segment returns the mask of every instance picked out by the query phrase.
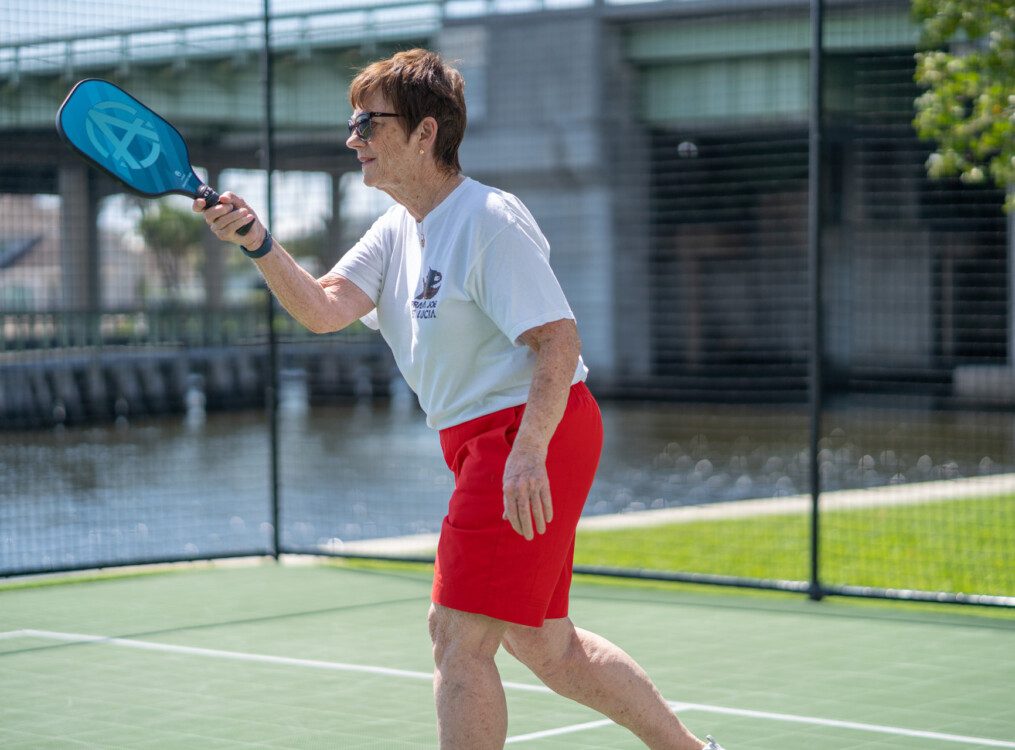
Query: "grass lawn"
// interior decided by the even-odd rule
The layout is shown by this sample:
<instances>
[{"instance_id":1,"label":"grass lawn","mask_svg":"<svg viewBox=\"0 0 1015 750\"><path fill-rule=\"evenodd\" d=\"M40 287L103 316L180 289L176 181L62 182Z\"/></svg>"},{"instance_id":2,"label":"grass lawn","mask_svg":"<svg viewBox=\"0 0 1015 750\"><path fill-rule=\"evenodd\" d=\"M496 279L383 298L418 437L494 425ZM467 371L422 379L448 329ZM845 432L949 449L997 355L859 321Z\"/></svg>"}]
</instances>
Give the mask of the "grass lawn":
<instances>
[{"instance_id":1,"label":"grass lawn","mask_svg":"<svg viewBox=\"0 0 1015 750\"><path fill-rule=\"evenodd\" d=\"M916 505L828 511L821 514L821 581L826 584L834 584L1005 596L1015 596L1015 494L982 498L929 502ZM807 513L664 524L630 529L579 530L574 564L582 565L801 581L809 579L810 519ZM0 581L0 590L61 584L71 580L147 575L164 567L110 570L49 578ZM581 575L583 581L609 587L676 588L705 592L712 590L711 586ZM429 575L430 565L423 564L337 559L334 564L342 566L408 570ZM1000 617L1015 616L1015 609L988 608Z\"/></svg>"},{"instance_id":2,"label":"grass lawn","mask_svg":"<svg viewBox=\"0 0 1015 750\"><path fill-rule=\"evenodd\" d=\"M824 583L1015 596L1015 495L901 506L829 511L821 515L821 578ZM807 514L687 522L634 529L579 531L575 564L596 565L729 575L766 579L808 580L809 576L810 519Z\"/></svg>"}]
</instances>

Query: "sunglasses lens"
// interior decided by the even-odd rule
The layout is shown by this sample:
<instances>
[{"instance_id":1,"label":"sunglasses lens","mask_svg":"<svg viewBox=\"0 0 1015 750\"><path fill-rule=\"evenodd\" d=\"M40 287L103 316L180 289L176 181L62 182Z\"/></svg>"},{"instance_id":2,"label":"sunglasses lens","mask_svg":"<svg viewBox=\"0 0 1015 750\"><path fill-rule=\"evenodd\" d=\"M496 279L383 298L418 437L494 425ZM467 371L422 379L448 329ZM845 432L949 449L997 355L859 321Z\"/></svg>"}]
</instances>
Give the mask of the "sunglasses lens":
<instances>
[{"instance_id":1,"label":"sunglasses lens","mask_svg":"<svg viewBox=\"0 0 1015 750\"><path fill-rule=\"evenodd\" d=\"M347 121L350 134L354 133L362 140L369 140L371 133L371 119L369 115L365 113Z\"/></svg>"}]
</instances>

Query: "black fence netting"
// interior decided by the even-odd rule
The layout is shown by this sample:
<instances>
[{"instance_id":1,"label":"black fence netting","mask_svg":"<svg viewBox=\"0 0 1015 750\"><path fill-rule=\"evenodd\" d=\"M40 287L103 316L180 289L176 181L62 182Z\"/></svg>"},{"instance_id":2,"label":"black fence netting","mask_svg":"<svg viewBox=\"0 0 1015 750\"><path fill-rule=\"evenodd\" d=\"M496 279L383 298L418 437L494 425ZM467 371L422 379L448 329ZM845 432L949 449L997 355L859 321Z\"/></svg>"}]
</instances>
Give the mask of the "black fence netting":
<instances>
[{"instance_id":1,"label":"black fence netting","mask_svg":"<svg viewBox=\"0 0 1015 750\"><path fill-rule=\"evenodd\" d=\"M901 1L800 3L412 2L327 4L302 0L235 3L220 17L107 1L67 6L58 23L31 8L0 8L0 572L12 575L135 563L288 553L429 559L454 485L437 442L380 336L359 322L336 334L312 335L273 302L255 265L210 233L185 196L140 199L69 151L53 127L57 109L75 82L93 77L115 82L175 125L203 182L244 196L299 264L316 277L325 274L393 201L363 184L356 156L346 145L349 82L366 63L416 45L439 49L465 76L469 123L461 154L465 174L520 196L554 248L550 259L576 315L606 427L606 448L578 535L576 562L581 570L796 590L1011 604L1015 595L1015 375L1011 363L1010 225L1001 188L926 175L934 145L914 129L919 23ZM96 146L144 161L156 148L143 121L121 107L89 125ZM810 40L817 11L824 25L820 55ZM820 119L809 79L820 63Z\"/></svg>"}]
</instances>

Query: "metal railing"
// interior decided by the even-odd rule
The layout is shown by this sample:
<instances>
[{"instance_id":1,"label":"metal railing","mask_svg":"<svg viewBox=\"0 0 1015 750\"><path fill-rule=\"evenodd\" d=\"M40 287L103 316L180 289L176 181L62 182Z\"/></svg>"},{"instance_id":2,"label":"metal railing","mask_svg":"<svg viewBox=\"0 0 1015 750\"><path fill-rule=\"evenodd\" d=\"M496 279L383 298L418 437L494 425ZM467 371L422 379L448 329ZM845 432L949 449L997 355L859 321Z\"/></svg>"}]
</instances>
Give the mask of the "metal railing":
<instances>
[{"instance_id":1,"label":"metal railing","mask_svg":"<svg viewBox=\"0 0 1015 750\"><path fill-rule=\"evenodd\" d=\"M122 75L138 64L182 63L187 60L232 58L244 65L260 53L263 18L260 13L213 20L206 19L176 23L17 39L0 44L0 76L9 85L17 85L23 76L59 74L70 81L80 69L113 65ZM312 49L362 45L388 40L429 37L439 30L447 19L463 19L500 14L539 12L594 7L599 0L407 0L402 2L354 0L336 8L273 13L269 23L273 51L309 54ZM658 0L638 0L638 4L653 4ZM629 7L630 2L616 2L617 7Z\"/></svg>"},{"instance_id":2,"label":"metal railing","mask_svg":"<svg viewBox=\"0 0 1015 750\"><path fill-rule=\"evenodd\" d=\"M114 65L123 73L135 64L181 63L186 60L231 57L244 63L260 54L262 15L251 15L215 21L206 20L25 39L0 45L0 74L9 84L17 83L23 75L46 75L58 73L69 79L74 77L78 69ZM439 28L444 8L443 4L429 0L411 0L407 2L353 3L340 8L273 15L270 22L273 51L281 51L352 45L385 39L430 35Z\"/></svg>"},{"instance_id":3,"label":"metal railing","mask_svg":"<svg viewBox=\"0 0 1015 750\"><path fill-rule=\"evenodd\" d=\"M209 346L263 339L267 329L267 321L260 306L247 306L229 308L183 307L176 309L127 308L98 311L50 310L25 312L0 311L0 353L31 352L79 347L158 345L168 344L192 346ZM296 334L296 328L288 319L280 318L278 324L286 328L285 334Z\"/></svg>"}]
</instances>

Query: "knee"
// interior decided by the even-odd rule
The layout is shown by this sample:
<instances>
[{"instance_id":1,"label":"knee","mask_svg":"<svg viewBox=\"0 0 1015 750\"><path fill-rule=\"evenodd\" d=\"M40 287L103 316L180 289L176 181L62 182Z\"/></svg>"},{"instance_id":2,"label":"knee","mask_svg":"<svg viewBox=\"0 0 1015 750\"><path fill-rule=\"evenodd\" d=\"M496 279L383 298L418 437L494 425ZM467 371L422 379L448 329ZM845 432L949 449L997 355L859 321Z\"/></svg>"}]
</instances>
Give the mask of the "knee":
<instances>
[{"instance_id":1,"label":"knee","mask_svg":"<svg viewBox=\"0 0 1015 750\"><path fill-rule=\"evenodd\" d=\"M512 626L505 635L504 646L508 652L540 677L547 677L567 669L575 648L581 647L573 628L567 628L556 632L542 628L530 628L522 626Z\"/></svg>"},{"instance_id":2,"label":"knee","mask_svg":"<svg viewBox=\"0 0 1015 750\"><path fill-rule=\"evenodd\" d=\"M428 629L431 641L434 659L435 663L440 663L451 641L449 630L448 618L444 616L437 606L432 604L429 610L427 619L428 625Z\"/></svg>"},{"instance_id":3,"label":"knee","mask_svg":"<svg viewBox=\"0 0 1015 750\"><path fill-rule=\"evenodd\" d=\"M485 616L462 612L437 605L431 605L428 615L428 628L433 648L434 661L438 665L445 664L450 660L479 658L492 660L500 644L503 635L504 623Z\"/></svg>"},{"instance_id":4,"label":"knee","mask_svg":"<svg viewBox=\"0 0 1015 750\"><path fill-rule=\"evenodd\" d=\"M441 620L435 604L431 604L428 612L427 621L429 634L432 644L436 645L440 632Z\"/></svg>"}]
</instances>

